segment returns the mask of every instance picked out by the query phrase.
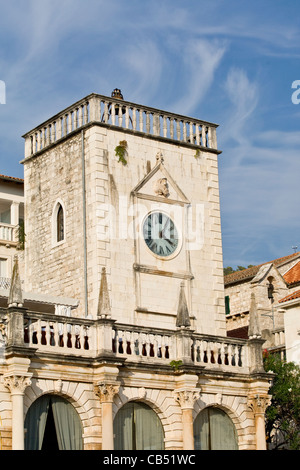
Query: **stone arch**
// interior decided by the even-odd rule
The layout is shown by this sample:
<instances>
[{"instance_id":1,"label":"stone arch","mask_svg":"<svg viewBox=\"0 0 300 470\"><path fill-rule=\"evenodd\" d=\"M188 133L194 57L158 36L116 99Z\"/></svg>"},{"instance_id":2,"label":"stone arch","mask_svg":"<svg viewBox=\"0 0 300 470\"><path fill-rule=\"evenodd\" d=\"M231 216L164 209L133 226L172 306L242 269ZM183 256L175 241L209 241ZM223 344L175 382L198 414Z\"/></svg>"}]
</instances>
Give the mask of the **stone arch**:
<instances>
[{"instance_id":1,"label":"stone arch","mask_svg":"<svg viewBox=\"0 0 300 470\"><path fill-rule=\"evenodd\" d=\"M101 428L99 424L101 414L101 410L99 402L93 392L93 386L89 384L84 384L77 382L63 381L59 379L58 380L38 379L32 379L32 385L25 390L24 401L24 421L27 412L32 403L40 397L47 394L53 395L57 395L64 398L72 404L77 412L82 425L82 434L84 449L89 448L90 440L90 436L94 436L98 434L98 440L100 444L100 438ZM91 439L95 445L95 437Z\"/></svg>"},{"instance_id":2,"label":"stone arch","mask_svg":"<svg viewBox=\"0 0 300 470\"><path fill-rule=\"evenodd\" d=\"M249 429L254 427L250 410L247 405L247 397L236 397L228 395L223 395L220 393L215 394L201 394L200 398L195 404L193 412L193 422L200 412L209 407L218 408L227 414L233 423L236 430L239 450L240 449L249 447L249 441L247 446L244 441L246 435L249 435Z\"/></svg>"},{"instance_id":3,"label":"stone arch","mask_svg":"<svg viewBox=\"0 0 300 470\"><path fill-rule=\"evenodd\" d=\"M165 449L168 450L168 444L172 445L172 449L176 448L180 449L182 446L181 438L182 430L182 416L180 406L175 402L172 391L159 389L140 387L141 388L131 387L120 387L119 393L115 396L113 406L113 417L115 418L116 414L120 408L130 401L140 401L147 405L156 413L160 420L163 427L165 443Z\"/></svg>"}]
</instances>

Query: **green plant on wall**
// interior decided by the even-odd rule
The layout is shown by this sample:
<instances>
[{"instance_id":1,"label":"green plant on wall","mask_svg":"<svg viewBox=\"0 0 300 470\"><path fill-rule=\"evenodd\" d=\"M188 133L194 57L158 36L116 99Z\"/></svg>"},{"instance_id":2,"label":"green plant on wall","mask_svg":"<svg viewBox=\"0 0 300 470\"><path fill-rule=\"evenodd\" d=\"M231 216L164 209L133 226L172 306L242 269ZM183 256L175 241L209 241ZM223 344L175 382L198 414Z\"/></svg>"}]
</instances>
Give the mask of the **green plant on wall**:
<instances>
[{"instance_id":1,"label":"green plant on wall","mask_svg":"<svg viewBox=\"0 0 300 470\"><path fill-rule=\"evenodd\" d=\"M194 156L196 159L200 157L201 154L200 149L197 149L195 155Z\"/></svg>"},{"instance_id":2,"label":"green plant on wall","mask_svg":"<svg viewBox=\"0 0 300 470\"><path fill-rule=\"evenodd\" d=\"M25 233L24 220L20 220L19 225L17 229L17 237L18 241L17 248L19 250L24 250L25 248Z\"/></svg>"},{"instance_id":3,"label":"green plant on wall","mask_svg":"<svg viewBox=\"0 0 300 470\"><path fill-rule=\"evenodd\" d=\"M127 161L125 157L127 156L127 141L125 140L121 141L120 141L118 146L115 149L115 153L118 158L118 162L122 162L125 166L127 163Z\"/></svg>"},{"instance_id":4,"label":"green plant on wall","mask_svg":"<svg viewBox=\"0 0 300 470\"><path fill-rule=\"evenodd\" d=\"M173 360L170 362L170 366L174 369L175 372L179 371L179 367L184 363L180 360Z\"/></svg>"}]
</instances>

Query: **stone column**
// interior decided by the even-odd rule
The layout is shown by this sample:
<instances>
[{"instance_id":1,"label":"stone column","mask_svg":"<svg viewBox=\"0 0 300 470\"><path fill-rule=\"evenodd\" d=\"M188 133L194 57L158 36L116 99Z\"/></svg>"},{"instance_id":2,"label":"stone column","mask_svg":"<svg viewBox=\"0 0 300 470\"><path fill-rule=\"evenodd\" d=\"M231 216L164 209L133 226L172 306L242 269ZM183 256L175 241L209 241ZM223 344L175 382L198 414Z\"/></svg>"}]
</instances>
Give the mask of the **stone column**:
<instances>
[{"instance_id":1,"label":"stone column","mask_svg":"<svg viewBox=\"0 0 300 470\"><path fill-rule=\"evenodd\" d=\"M114 383L115 384L98 383L95 387L95 393L100 399L102 406L102 450L114 450L113 422L113 402L114 396L118 393L119 389L119 385Z\"/></svg>"},{"instance_id":2,"label":"stone column","mask_svg":"<svg viewBox=\"0 0 300 470\"><path fill-rule=\"evenodd\" d=\"M257 395L248 399L248 405L254 413L255 424L256 438L256 450L266 450L266 445L265 422L265 409L269 406L270 402L270 396L263 396Z\"/></svg>"},{"instance_id":3,"label":"stone column","mask_svg":"<svg viewBox=\"0 0 300 470\"><path fill-rule=\"evenodd\" d=\"M23 376L13 375L4 377L4 385L10 390L12 402L12 450L24 450L24 408L23 404L24 400L24 393L27 386L31 385L31 381L29 376Z\"/></svg>"},{"instance_id":4,"label":"stone column","mask_svg":"<svg viewBox=\"0 0 300 470\"><path fill-rule=\"evenodd\" d=\"M198 399L200 395L200 391L198 390L190 391L192 390L180 390L175 392L175 400L180 404L182 411L183 436L183 450L194 450L194 444L193 421L193 412L194 402Z\"/></svg>"}]
</instances>

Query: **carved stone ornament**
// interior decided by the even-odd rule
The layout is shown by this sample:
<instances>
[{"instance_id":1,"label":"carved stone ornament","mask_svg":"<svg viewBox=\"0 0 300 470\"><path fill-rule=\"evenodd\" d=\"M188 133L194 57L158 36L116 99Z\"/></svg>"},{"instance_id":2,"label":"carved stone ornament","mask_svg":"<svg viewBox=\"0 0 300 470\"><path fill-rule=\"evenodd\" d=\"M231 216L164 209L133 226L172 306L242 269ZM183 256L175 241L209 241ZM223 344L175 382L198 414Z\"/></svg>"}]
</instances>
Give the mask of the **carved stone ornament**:
<instances>
[{"instance_id":1,"label":"carved stone ornament","mask_svg":"<svg viewBox=\"0 0 300 470\"><path fill-rule=\"evenodd\" d=\"M180 405L182 409L189 408L193 408L195 401L199 399L200 397L200 390L192 390L194 391L186 390L182 390L178 391L175 391L174 394L175 401L177 401Z\"/></svg>"},{"instance_id":2,"label":"carved stone ornament","mask_svg":"<svg viewBox=\"0 0 300 470\"><path fill-rule=\"evenodd\" d=\"M114 396L118 393L119 389L119 384L109 384L101 383L96 385L95 384L94 390L95 394L99 397L101 402L112 402L114 398Z\"/></svg>"},{"instance_id":3,"label":"carved stone ornament","mask_svg":"<svg viewBox=\"0 0 300 470\"><path fill-rule=\"evenodd\" d=\"M31 385L31 381L30 377L14 375L10 376L7 376L3 378L3 382L5 387L9 389L12 394L14 393L18 393L22 394L24 393L26 388Z\"/></svg>"},{"instance_id":4,"label":"carved stone ornament","mask_svg":"<svg viewBox=\"0 0 300 470\"><path fill-rule=\"evenodd\" d=\"M247 404L254 414L264 414L266 409L271 403L271 398L269 395L263 396L257 395L249 398Z\"/></svg>"},{"instance_id":5,"label":"carved stone ornament","mask_svg":"<svg viewBox=\"0 0 300 470\"><path fill-rule=\"evenodd\" d=\"M164 177L157 180L154 185L154 191L156 195L165 197L165 198L169 197L170 193L169 192L169 187L167 178Z\"/></svg>"}]
</instances>

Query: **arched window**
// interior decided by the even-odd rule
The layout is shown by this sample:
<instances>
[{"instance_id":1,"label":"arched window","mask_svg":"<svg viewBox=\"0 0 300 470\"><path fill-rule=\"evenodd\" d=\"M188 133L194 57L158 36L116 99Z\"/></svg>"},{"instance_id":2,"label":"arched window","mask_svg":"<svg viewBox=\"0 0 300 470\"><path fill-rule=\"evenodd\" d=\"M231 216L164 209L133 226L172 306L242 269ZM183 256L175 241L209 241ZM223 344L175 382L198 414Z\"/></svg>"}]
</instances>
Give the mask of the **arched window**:
<instances>
[{"instance_id":1,"label":"arched window","mask_svg":"<svg viewBox=\"0 0 300 470\"><path fill-rule=\"evenodd\" d=\"M52 242L53 246L54 246L61 243L65 240L66 236L65 217L65 210L63 202L61 200L57 200L53 208L52 217Z\"/></svg>"},{"instance_id":2,"label":"arched window","mask_svg":"<svg viewBox=\"0 0 300 470\"><path fill-rule=\"evenodd\" d=\"M57 242L64 240L64 213L63 208L61 204L58 205L57 215L57 219L56 223L57 227Z\"/></svg>"},{"instance_id":3,"label":"arched window","mask_svg":"<svg viewBox=\"0 0 300 470\"><path fill-rule=\"evenodd\" d=\"M114 450L164 450L164 437L162 425L158 416L150 407L143 403L137 402L129 402L119 410L114 420Z\"/></svg>"},{"instance_id":4,"label":"arched window","mask_svg":"<svg viewBox=\"0 0 300 470\"><path fill-rule=\"evenodd\" d=\"M72 404L60 396L52 395L47 394L40 397L32 404L28 410L25 421L25 450L82 450L83 446L82 437L82 428L79 416Z\"/></svg>"},{"instance_id":5,"label":"arched window","mask_svg":"<svg viewBox=\"0 0 300 470\"><path fill-rule=\"evenodd\" d=\"M237 436L234 424L228 415L220 409L213 407L208 407L199 413L194 422L194 442L195 450L238 450Z\"/></svg>"}]
</instances>

